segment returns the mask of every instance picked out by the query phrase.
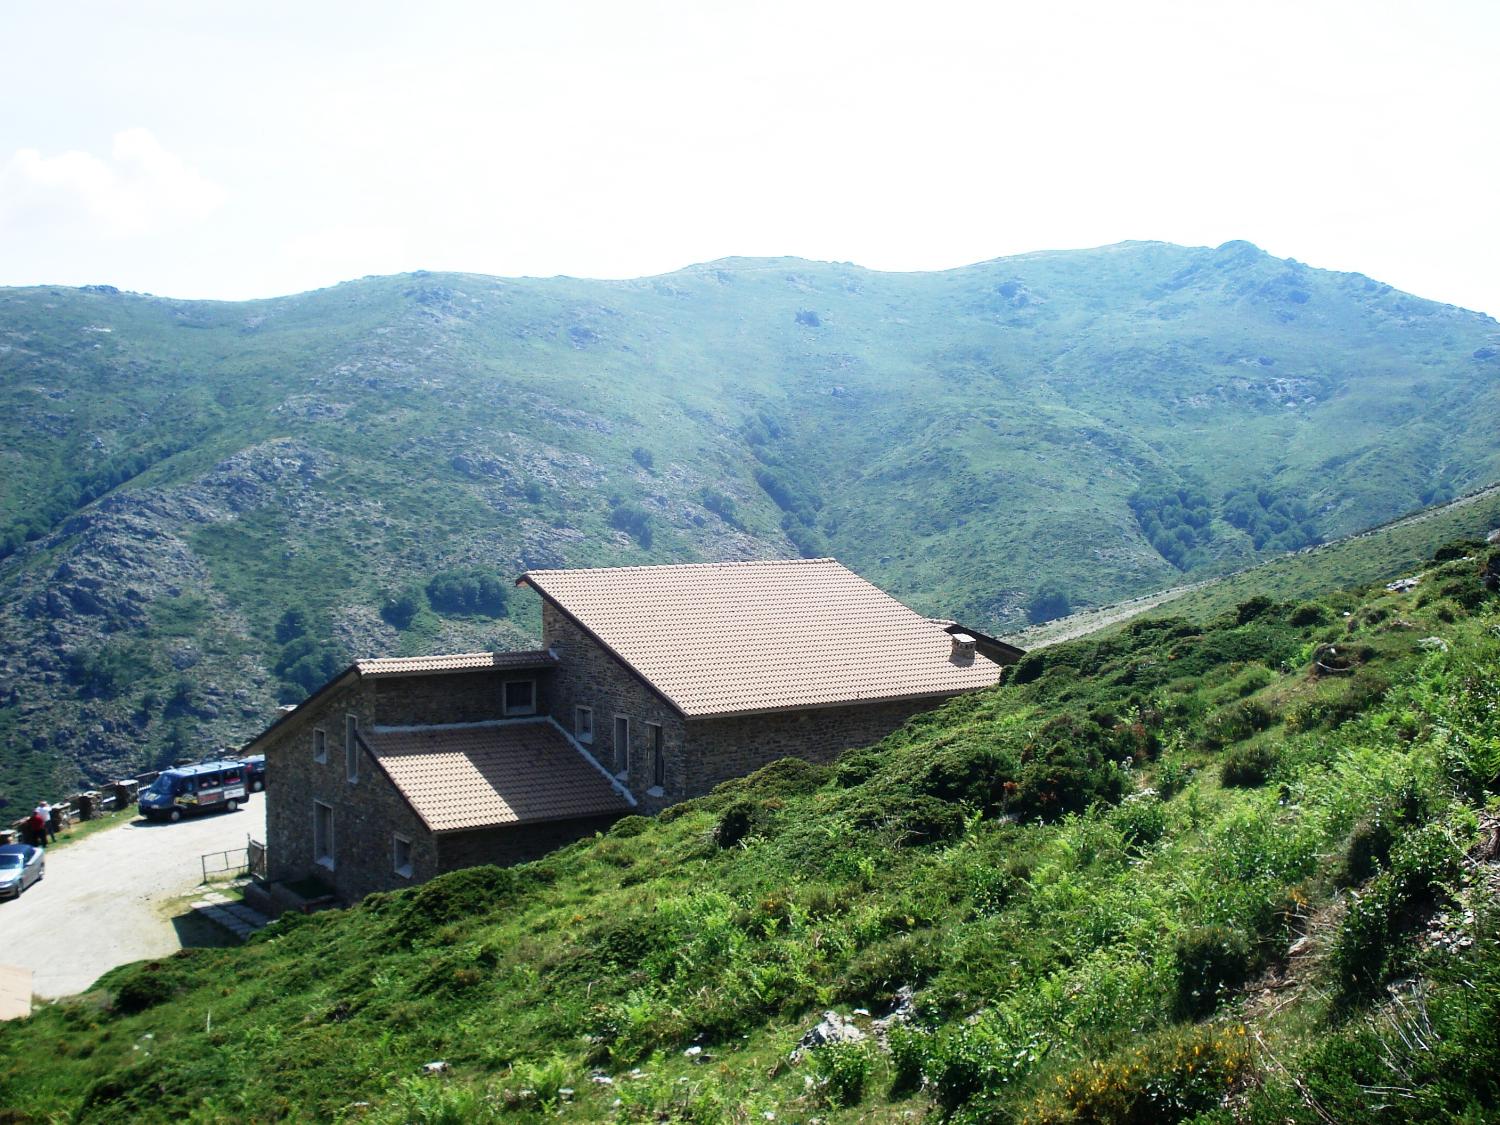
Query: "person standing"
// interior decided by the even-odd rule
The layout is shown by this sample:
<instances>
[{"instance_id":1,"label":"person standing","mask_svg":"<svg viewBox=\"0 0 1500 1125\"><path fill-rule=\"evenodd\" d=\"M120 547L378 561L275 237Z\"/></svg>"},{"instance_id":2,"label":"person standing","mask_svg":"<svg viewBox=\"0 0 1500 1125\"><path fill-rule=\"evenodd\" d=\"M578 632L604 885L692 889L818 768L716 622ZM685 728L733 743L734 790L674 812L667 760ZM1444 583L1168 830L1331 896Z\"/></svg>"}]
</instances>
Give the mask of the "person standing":
<instances>
[{"instance_id":1,"label":"person standing","mask_svg":"<svg viewBox=\"0 0 1500 1125\"><path fill-rule=\"evenodd\" d=\"M34 846L41 847L45 843L46 823L38 807L26 821L26 828L30 843Z\"/></svg>"},{"instance_id":2,"label":"person standing","mask_svg":"<svg viewBox=\"0 0 1500 1125\"><path fill-rule=\"evenodd\" d=\"M34 816L40 819L40 828L36 845L41 846L54 842L56 832L53 811L49 803L44 800L39 803L34 812Z\"/></svg>"}]
</instances>

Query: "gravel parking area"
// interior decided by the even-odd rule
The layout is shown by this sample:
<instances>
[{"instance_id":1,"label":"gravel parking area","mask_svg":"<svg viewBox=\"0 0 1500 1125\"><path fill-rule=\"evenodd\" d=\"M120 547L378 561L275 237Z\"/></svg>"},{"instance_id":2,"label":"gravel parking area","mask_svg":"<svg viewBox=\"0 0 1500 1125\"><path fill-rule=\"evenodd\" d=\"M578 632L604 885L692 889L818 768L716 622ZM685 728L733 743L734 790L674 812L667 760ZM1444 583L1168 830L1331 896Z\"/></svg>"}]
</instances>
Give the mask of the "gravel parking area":
<instances>
[{"instance_id":1,"label":"gravel parking area","mask_svg":"<svg viewBox=\"0 0 1500 1125\"><path fill-rule=\"evenodd\" d=\"M54 998L84 991L104 972L123 963L169 954L181 946L170 906L200 887L202 854L244 848L247 836L264 840L266 796L254 793L236 813L210 813L171 824L136 819L46 854L46 877L15 900L0 901L0 962L31 969L36 996Z\"/></svg>"}]
</instances>

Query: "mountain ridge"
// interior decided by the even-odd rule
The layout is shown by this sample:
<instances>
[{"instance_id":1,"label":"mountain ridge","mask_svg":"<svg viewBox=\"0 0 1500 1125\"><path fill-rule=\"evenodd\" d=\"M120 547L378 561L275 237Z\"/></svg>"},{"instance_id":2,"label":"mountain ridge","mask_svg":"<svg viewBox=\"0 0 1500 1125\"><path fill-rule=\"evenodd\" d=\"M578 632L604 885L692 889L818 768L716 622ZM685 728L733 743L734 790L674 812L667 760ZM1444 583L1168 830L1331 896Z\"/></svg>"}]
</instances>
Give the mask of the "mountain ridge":
<instances>
[{"instance_id":1,"label":"mountain ridge","mask_svg":"<svg viewBox=\"0 0 1500 1125\"><path fill-rule=\"evenodd\" d=\"M916 608L998 631L1021 624L1047 584L1084 607L1227 571L1287 549L1349 533L1500 478L1500 331L1488 317L1406 295L1360 275L1327 273L1235 242L1213 250L1145 242L992 260L936 273L900 274L794 259L758 260L753 272L711 263L637 280L513 279L425 272L354 281L300 295L241 302L178 301L95 288L0 289L0 395L5 472L0 475L0 797L54 775L76 779L233 744L320 666L357 655L517 643L536 628L519 598L504 619L433 610L419 588L439 572L830 554ZM414 611L399 628L380 614L394 600ZM280 640L281 617L296 612L306 632Z\"/></svg>"}]
</instances>

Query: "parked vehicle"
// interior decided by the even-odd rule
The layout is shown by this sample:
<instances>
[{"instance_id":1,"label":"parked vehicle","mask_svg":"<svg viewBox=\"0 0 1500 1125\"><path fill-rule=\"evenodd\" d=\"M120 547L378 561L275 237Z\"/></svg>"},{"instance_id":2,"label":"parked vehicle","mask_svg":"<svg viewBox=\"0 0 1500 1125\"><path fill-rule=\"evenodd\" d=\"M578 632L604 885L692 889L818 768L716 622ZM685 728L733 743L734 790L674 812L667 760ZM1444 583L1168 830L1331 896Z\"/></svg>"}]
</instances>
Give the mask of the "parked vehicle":
<instances>
[{"instance_id":1,"label":"parked vehicle","mask_svg":"<svg viewBox=\"0 0 1500 1125\"><path fill-rule=\"evenodd\" d=\"M44 849L30 845L20 844L0 846L0 897L19 897L27 887L43 878L45 863Z\"/></svg>"},{"instance_id":2,"label":"parked vehicle","mask_svg":"<svg viewBox=\"0 0 1500 1125\"><path fill-rule=\"evenodd\" d=\"M234 812L246 798L249 791L251 769L246 763L235 761L216 761L162 771L147 789L141 791L138 804L140 813L148 819L178 821L183 815L217 809Z\"/></svg>"},{"instance_id":3,"label":"parked vehicle","mask_svg":"<svg viewBox=\"0 0 1500 1125\"><path fill-rule=\"evenodd\" d=\"M242 760L250 769L250 791L259 792L265 788L266 764L265 755L253 755Z\"/></svg>"}]
</instances>

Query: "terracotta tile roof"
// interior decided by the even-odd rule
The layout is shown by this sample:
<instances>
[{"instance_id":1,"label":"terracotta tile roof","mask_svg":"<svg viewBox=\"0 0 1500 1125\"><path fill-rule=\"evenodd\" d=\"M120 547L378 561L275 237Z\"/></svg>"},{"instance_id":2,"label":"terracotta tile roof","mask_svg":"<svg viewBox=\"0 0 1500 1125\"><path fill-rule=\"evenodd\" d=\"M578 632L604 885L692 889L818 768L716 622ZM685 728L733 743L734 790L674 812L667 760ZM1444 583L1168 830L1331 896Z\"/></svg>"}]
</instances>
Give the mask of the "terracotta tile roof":
<instances>
[{"instance_id":1,"label":"terracotta tile roof","mask_svg":"<svg viewBox=\"0 0 1500 1125\"><path fill-rule=\"evenodd\" d=\"M955 662L952 638L937 624L909 609L832 559L531 571L521 577L600 640L688 717L760 712L953 694L998 683L1003 669L982 656Z\"/></svg>"},{"instance_id":2,"label":"terracotta tile roof","mask_svg":"<svg viewBox=\"0 0 1500 1125\"><path fill-rule=\"evenodd\" d=\"M549 667L556 665L556 660L544 649L512 652L484 652L414 657L386 657L358 660L355 665L362 677L377 677L490 670L529 669Z\"/></svg>"},{"instance_id":3,"label":"terracotta tile roof","mask_svg":"<svg viewBox=\"0 0 1500 1125\"><path fill-rule=\"evenodd\" d=\"M630 811L632 805L616 787L566 739L558 727L548 720L519 721L406 728L376 728L364 736L382 767L431 830L438 832L557 820Z\"/></svg>"}]
</instances>

